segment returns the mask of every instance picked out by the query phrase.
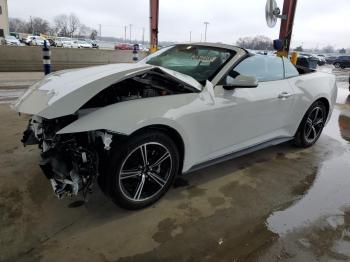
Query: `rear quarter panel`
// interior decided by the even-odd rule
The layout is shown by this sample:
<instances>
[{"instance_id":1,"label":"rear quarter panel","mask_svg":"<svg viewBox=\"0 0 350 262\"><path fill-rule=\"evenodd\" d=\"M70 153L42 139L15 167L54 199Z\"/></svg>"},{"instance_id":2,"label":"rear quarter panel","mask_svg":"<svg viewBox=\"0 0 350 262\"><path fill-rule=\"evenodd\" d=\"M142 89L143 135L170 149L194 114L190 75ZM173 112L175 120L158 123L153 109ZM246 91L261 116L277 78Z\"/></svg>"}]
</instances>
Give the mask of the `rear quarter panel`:
<instances>
[{"instance_id":1,"label":"rear quarter panel","mask_svg":"<svg viewBox=\"0 0 350 262\"><path fill-rule=\"evenodd\" d=\"M312 73L301 75L297 77L289 78L288 80L294 92L294 99L293 112L292 125L291 127L294 134L296 132L303 117L310 106L317 100L321 98L326 98L329 104L329 111L327 121L328 122L336 102L337 92L336 80L335 75L327 73L321 72Z\"/></svg>"}]
</instances>

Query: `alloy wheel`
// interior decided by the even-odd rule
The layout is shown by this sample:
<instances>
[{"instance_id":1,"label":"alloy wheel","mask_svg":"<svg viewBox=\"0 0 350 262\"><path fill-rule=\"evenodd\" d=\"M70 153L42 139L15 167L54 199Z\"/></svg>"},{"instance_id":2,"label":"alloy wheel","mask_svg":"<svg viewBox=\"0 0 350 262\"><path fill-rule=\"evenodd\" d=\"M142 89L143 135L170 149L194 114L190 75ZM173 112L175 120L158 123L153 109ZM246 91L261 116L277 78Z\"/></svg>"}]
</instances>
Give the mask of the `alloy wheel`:
<instances>
[{"instance_id":1,"label":"alloy wheel","mask_svg":"<svg viewBox=\"0 0 350 262\"><path fill-rule=\"evenodd\" d=\"M125 198L134 201L145 201L157 195L166 185L170 177L172 169L172 158L168 149L162 144L155 142L148 142L150 143L145 143L139 146L129 153L122 164L120 169L118 182L121 192Z\"/></svg>"},{"instance_id":2,"label":"alloy wheel","mask_svg":"<svg viewBox=\"0 0 350 262\"><path fill-rule=\"evenodd\" d=\"M321 107L315 107L310 113L306 121L304 131L305 140L309 143L313 143L319 136L322 131L324 124L324 113Z\"/></svg>"}]
</instances>

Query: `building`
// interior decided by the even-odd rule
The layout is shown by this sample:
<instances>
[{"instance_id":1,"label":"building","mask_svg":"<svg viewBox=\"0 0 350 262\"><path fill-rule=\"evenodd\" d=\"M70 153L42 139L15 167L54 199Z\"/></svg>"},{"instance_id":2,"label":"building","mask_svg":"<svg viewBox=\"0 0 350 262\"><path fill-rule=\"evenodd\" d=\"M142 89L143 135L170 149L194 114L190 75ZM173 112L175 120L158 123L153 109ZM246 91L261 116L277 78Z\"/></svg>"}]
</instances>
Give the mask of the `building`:
<instances>
[{"instance_id":1,"label":"building","mask_svg":"<svg viewBox=\"0 0 350 262\"><path fill-rule=\"evenodd\" d=\"M4 37L5 35L9 35L9 24L8 13L8 9L7 0L0 0L0 37Z\"/></svg>"}]
</instances>

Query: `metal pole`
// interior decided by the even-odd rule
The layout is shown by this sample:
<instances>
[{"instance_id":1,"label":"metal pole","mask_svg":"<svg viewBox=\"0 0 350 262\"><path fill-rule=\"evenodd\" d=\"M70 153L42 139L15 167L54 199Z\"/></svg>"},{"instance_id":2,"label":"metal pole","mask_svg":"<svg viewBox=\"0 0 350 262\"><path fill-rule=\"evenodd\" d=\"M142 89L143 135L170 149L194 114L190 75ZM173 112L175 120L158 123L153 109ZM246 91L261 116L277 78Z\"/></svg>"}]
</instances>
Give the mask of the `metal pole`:
<instances>
[{"instance_id":1,"label":"metal pole","mask_svg":"<svg viewBox=\"0 0 350 262\"><path fill-rule=\"evenodd\" d=\"M132 24L129 24L129 32L130 44L132 41L131 36Z\"/></svg>"},{"instance_id":2,"label":"metal pole","mask_svg":"<svg viewBox=\"0 0 350 262\"><path fill-rule=\"evenodd\" d=\"M279 55L285 56L288 56L290 45L292 35L293 27L294 20L297 3L297 0L284 0L282 15L284 15L288 18L282 19L280 29L280 33L279 37L283 42L283 51L279 51Z\"/></svg>"},{"instance_id":3,"label":"metal pole","mask_svg":"<svg viewBox=\"0 0 350 262\"><path fill-rule=\"evenodd\" d=\"M207 27L209 23L210 22L204 22L205 26L205 33L204 42L208 41L207 40Z\"/></svg>"},{"instance_id":4,"label":"metal pole","mask_svg":"<svg viewBox=\"0 0 350 262\"><path fill-rule=\"evenodd\" d=\"M100 38L101 40L102 32L102 26L103 25L99 24L99 32Z\"/></svg>"},{"instance_id":5,"label":"metal pole","mask_svg":"<svg viewBox=\"0 0 350 262\"><path fill-rule=\"evenodd\" d=\"M126 44L127 39L126 41L127 37L127 26L124 26L124 32L125 30L124 35L124 41Z\"/></svg>"},{"instance_id":6,"label":"metal pole","mask_svg":"<svg viewBox=\"0 0 350 262\"><path fill-rule=\"evenodd\" d=\"M142 43L144 46L144 39L145 29L143 26L142 31Z\"/></svg>"},{"instance_id":7,"label":"metal pole","mask_svg":"<svg viewBox=\"0 0 350 262\"><path fill-rule=\"evenodd\" d=\"M192 31L190 31L190 44L191 42L191 37Z\"/></svg>"},{"instance_id":8,"label":"metal pole","mask_svg":"<svg viewBox=\"0 0 350 262\"><path fill-rule=\"evenodd\" d=\"M159 0L150 0L150 52L152 53L156 51L157 51L158 45L158 30L159 10Z\"/></svg>"},{"instance_id":9,"label":"metal pole","mask_svg":"<svg viewBox=\"0 0 350 262\"><path fill-rule=\"evenodd\" d=\"M32 16L30 16L31 23L32 35L34 35L34 29L33 25Z\"/></svg>"}]
</instances>

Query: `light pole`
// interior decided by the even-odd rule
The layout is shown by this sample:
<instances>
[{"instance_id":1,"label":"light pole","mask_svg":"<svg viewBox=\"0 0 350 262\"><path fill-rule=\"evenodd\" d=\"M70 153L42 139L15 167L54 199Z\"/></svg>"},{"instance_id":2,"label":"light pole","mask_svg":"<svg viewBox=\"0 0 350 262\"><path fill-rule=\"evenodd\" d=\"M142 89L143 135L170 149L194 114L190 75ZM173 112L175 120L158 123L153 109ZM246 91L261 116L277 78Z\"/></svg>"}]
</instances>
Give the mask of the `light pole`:
<instances>
[{"instance_id":1,"label":"light pole","mask_svg":"<svg viewBox=\"0 0 350 262\"><path fill-rule=\"evenodd\" d=\"M131 36L132 24L129 24L129 32L130 44L132 41Z\"/></svg>"},{"instance_id":2,"label":"light pole","mask_svg":"<svg viewBox=\"0 0 350 262\"><path fill-rule=\"evenodd\" d=\"M210 22L204 22L205 26L205 31L204 42L206 42L207 38L207 27L209 23Z\"/></svg>"},{"instance_id":3,"label":"light pole","mask_svg":"<svg viewBox=\"0 0 350 262\"><path fill-rule=\"evenodd\" d=\"M34 35L34 29L33 25L32 16L30 16L31 26L32 31L32 35Z\"/></svg>"},{"instance_id":4,"label":"light pole","mask_svg":"<svg viewBox=\"0 0 350 262\"><path fill-rule=\"evenodd\" d=\"M124 26L124 41L126 44L127 39L126 41L127 37L127 26Z\"/></svg>"},{"instance_id":5,"label":"light pole","mask_svg":"<svg viewBox=\"0 0 350 262\"><path fill-rule=\"evenodd\" d=\"M190 42L191 44L191 39L192 31L188 32L190 33Z\"/></svg>"}]
</instances>

